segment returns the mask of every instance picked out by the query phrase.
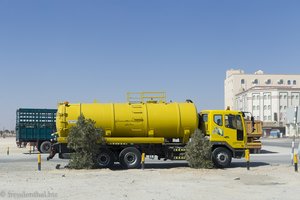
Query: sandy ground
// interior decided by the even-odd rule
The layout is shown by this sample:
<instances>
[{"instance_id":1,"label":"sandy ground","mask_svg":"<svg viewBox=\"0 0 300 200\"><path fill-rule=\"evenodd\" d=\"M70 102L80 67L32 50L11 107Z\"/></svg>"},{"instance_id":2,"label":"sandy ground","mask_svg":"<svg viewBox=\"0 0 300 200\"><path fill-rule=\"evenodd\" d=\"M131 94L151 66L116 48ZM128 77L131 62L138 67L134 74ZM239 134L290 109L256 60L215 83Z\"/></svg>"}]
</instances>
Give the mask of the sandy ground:
<instances>
[{"instance_id":1,"label":"sandy ground","mask_svg":"<svg viewBox=\"0 0 300 200\"><path fill-rule=\"evenodd\" d=\"M149 164L145 170L120 170L118 167L114 170L105 169L91 170L81 170L55 169L56 164L66 165L67 160L56 159L49 161L45 161L47 155L43 155L42 171L37 171L37 154L28 154L29 149L24 148L20 149L16 147L14 138L0 138L0 199L93 199L140 199L153 200L176 199L180 200L185 199L193 200L206 199L228 199L232 200L239 199L247 200L260 199L300 199L300 177L299 173L294 173L292 165L264 165L253 167L248 172L244 166L236 166L232 168L224 169L202 169L198 170L189 168L183 163L171 163L154 165ZM6 151L8 146L10 147L10 153L8 156Z\"/></svg>"}]
</instances>

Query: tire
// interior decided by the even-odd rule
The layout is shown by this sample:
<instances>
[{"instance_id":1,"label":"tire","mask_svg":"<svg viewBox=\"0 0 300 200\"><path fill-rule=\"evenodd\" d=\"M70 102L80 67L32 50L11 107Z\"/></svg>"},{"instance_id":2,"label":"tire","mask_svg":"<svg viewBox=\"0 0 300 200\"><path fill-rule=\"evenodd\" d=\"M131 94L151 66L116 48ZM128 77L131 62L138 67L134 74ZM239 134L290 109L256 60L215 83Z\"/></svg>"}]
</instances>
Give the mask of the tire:
<instances>
[{"instance_id":1,"label":"tire","mask_svg":"<svg viewBox=\"0 0 300 200\"><path fill-rule=\"evenodd\" d=\"M219 147L215 149L214 149L212 153L212 157L213 163L214 163L216 167L223 168L229 167L231 163L232 157L232 153L227 149L223 147Z\"/></svg>"},{"instance_id":2,"label":"tire","mask_svg":"<svg viewBox=\"0 0 300 200\"><path fill-rule=\"evenodd\" d=\"M119 157L120 164L121 164L123 168L128 169L132 169L139 168L141 164L141 153L137 148L133 147L127 147L120 152Z\"/></svg>"},{"instance_id":3,"label":"tire","mask_svg":"<svg viewBox=\"0 0 300 200\"><path fill-rule=\"evenodd\" d=\"M114 162L114 154L108 149L100 149L100 153L97 156L97 166L101 168L109 168L113 166Z\"/></svg>"},{"instance_id":4,"label":"tire","mask_svg":"<svg viewBox=\"0 0 300 200\"><path fill-rule=\"evenodd\" d=\"M45 141L43 142L39 145L38 146L38 150L42 153L50 153L51 149L51 142L49 141Z\"/></svg>"}]
</instances>

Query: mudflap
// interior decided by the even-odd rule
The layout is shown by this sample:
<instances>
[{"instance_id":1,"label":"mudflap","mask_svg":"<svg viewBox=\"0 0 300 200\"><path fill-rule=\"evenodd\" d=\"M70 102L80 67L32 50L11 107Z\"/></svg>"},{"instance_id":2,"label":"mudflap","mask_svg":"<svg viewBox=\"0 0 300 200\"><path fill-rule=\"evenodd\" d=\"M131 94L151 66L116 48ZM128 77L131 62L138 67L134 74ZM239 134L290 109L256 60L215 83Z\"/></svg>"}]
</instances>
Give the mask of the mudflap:
<instances>
[{"instance_id":1,"label":"mudflap","mask_svg":"<svg viewBox=\"0 0 300 200\"><path fill-rule=\"evenodd\" d=\"M62 159L69 159L70 156L68 154L72 153L72 151L69 151L71 150L67 148L67 144L55 143L56 144L52 144L51 149L50 155L47 158L47 160L49 160L53 158L57 153L59 154L59 158Z\"/></svg>"},{"instance_id":2,"label":"mudflap","mask_svg":"<svg viewBox=\"0 0 300 200\"><path fill-rule=\"evenodd\" d=\"M51 159L53 159L53 158L56 154L56 150L53 144L51 147L51 150L49 156L47 157L47 161Z\"/></svg>"},{"instance_id":3,"label":"mudflap","mask_svg":"<svg viewBox=\"0 0 300 200\"><path fill-rule=\"evenodd\" d=\"M61 153L61 144L57 143L52 143L51 148L51 150L49 156L48 155L47 160L49 160L53 158L57 153Z\"/></svg>"}]
</instances>

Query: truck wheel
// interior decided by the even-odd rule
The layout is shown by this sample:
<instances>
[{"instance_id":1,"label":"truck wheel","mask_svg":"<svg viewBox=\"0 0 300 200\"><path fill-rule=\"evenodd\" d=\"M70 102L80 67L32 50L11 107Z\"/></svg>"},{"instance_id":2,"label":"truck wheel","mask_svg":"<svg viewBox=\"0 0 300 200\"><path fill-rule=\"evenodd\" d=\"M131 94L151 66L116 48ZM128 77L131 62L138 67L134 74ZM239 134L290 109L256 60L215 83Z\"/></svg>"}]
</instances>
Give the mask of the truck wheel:
<instances>
[{"instance_id":1,"label":"truck wheel","mask_svg":"<svg viewBox=\"0 0 300 200\"><path fill-rule=\"evenodd\" d=\"M39 146L39 148L38 148L41 153L50 153L51 149L51 142L49 141L46 141L42 142Z\"/></svg>"},{"instance_id":2,"label":"truck wheel","mask_svg":"<svg viewBox=\"0 0 300 200\"><path fill-rule=\"evenodd\" d=\"M114 154L108 149L101 149L99 154L97 156L97 163L98 167L103 168L109 168L113 166L114 162Z\"/></svg>"},{"instance_id":3,"label":"truck wheel","mask_svg":"<svg viewBox=\"0 0 300 200\"><path fill-rule=\"evenodd\" d=\"M130 169L139 168L141 163L141 154L139 150L137 148L133 147L127 147L120 152L119 157L120 164L126 169Z\"/></svg>"},{"instance_id":4,"label":"truck wheel","mask_svg":"<svg viewBox=\"0 0 300 200\"><path fill-rule=\"evenodd\" d=\"M232 157L232 156L231 152L227 149L223 147L219 147L214 150L213 150L212 154L212 158L213 162L214 163L216 167L223 168L229 167L231 163Z\"/></svg>"}]
</instances>

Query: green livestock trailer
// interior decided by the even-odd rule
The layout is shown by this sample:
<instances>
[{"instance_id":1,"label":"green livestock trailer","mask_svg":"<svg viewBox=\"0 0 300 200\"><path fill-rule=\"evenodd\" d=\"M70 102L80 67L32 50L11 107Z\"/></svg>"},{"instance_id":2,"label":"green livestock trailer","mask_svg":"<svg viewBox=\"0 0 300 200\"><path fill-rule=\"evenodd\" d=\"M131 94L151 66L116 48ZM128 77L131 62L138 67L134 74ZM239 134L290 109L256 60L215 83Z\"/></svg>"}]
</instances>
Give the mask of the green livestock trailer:
<instances>
[{"instance_id":1,"label":"green livestock trailer","mask_svg":"<svg viewBox=\"0 0 300 200\"><path fill-rule=\"evenodd\" d=\"M57 109L39 109L25 108L21 108L16 111L16 142L19 147L26 145L28 143L35 145L41 153L46 153L50 152L51 146L52 133L56 133L56 126L55 122Z\"/></svg>"}]
</instances>

